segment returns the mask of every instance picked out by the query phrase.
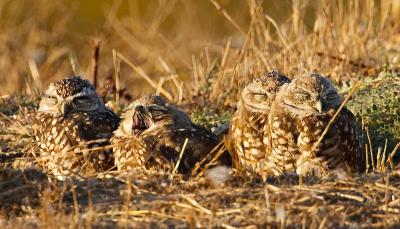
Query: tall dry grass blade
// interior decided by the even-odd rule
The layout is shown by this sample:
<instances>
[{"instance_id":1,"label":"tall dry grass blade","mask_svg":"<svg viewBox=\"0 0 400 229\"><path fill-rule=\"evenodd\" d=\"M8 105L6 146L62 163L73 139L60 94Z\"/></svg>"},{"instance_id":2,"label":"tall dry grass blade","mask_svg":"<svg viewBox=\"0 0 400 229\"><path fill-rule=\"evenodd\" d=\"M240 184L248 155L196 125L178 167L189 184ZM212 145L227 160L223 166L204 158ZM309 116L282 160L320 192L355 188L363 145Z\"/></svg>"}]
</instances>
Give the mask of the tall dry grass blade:
<instances>
[{"instance_id":1,"label":"tall dry grass blade","mask_svg":"<svg viewBox=\"0 0 400 229\"><path fill-rule=\"evenodd\" d=\"M78 76L79 74L78 69L78 65L77 61L76 56L71 53L70 52L69 58L72 71L73 75Z\"/></svg>"},{"instance_id":2,"label":"tall dry grass blade","mask_svg":"<svg viewBox=\"0 0 400 229\"><path fill-rule=\"evenodd\" d=\"M173 177L176 173L178 169L182 159L189 140L190 139L186 138L183 145L181 152L180 152L178 160L169 178L171 181Z\"/></svg>"},{"instance_id":3,"label":"tall dry grass blade","mask_svg":"<svg viewBox=\"0 0 400 229\"><path fill-rule=\"evenodd\" d=\"M386 179L385 191L385 195L384 199L385 198L384 202L385 214L384 220L386 223L388 215L387 213L388 205L388 203L390 198L389 195L390 179L389 173L386 174L386 177L385 181Z\"/></svg>"},{"instance_id":4,"label":"tall dry grass blade","mask_svg":"<svg viewBox=\"0 0 400 229\"><path fill-rule=\"evenodd\" d=\"M196 174L198 170L200 170L203 165L209 158L210 157L204 157L200 162L196 163L196 164L194 168L193 170L192 168L192 174L190 175L194 176L194 174ZM218 143L214 148L213 148L209 154L210 155L212 155L218 152L219 148L223 145L223 142ZM198 175L197 177L199 177Z\"/></svg>"},{"instance_id":5,"label":"tall dry grass blade","mask_svg":"<svg viewBox=\"0 0 400 229\"><path fill-rule=\"evenodd\" d=\"M217 152L207 164L205 164L204 168L198 173L197 178L203 176L207 169L217 161L226 150L226 148L223 144L223 142L222 142L216 146L213 150L214 152L214 149L220 149ZM222 148L221 146L222 144Z\"/></svg>"},{"instance_id":6,"label":"tall dry grass blade","mask_svg":"<svg viewBox=\"0 0 400 229\"><path fill-rule=\"evenodd\" d=\"M274 27L275 28L278 35L280 39L284 45L286 49L289 49L289 46L281 30L275 20L268 15L266 13L264 16Z\"/></svg>"},{"instance_id":7,"label":"tall dry grass blade","mask_svg":"<svg viewBox=\"0 0 400 229\"><path fill-rule=\"evenodd\" d=\"M33 59L29 59L28 63L31 74L33 80L34 92L36 97L38 97L40 96L42 92L42 88L40 76L39 71L37 67L36 63Z\"/></svg>"},{"instance_id":8,"label":"tall dry grass blade","mask_svg":"<svg viewBox=\"0 0 400 229\"><path fill-rule=\"evenodd\" d=\"M388 141L386 137L385 141L384 150L383 149L383 154L381 162L381 164L385 166L385 173L387 168L386 166L387 166L386 160L387 162L387 157L390 155L387 155L387 147Z\"/></svg>"},{"instance_id":9,"label":"tall dry grass blade","mask_svg":"<svg viewBox=\"0 0 400 229\"><path fill-rule=\"evenodd\" d=\"M366 132L368 141L369 149L370 156L371 158L371 162L373 169L374 172L376 170L376 166L373 153L373 150L371 138L370 136L368 127L365 127Z\"/></svg>"},{"instance_id":10,"label":"tall dry grass blade","mask_svg":"<svg viewBox=\"0 0 400 229\"><path fill-rule=\"evenodd\" d=\"M177 90L179 92L177 93L173 91L174 95L175 101L181 101L179 98L179 93L182 88L181 89L181 84L178 80L179 75L177 74L175 70L174 71L160 55L158 58L158 59L162 66L169 75L168 77L172 80L173 84Z\"/></svg>"},{"instance_id":11,"label":"tall dry grass blade","mask_svg":"<svg viewBox=\"0 0 400 229\"><path fill-rule=\"evenodd\" d=\"M196 58L193 54L192 56L192 69L194 81L194 85L195 91L199 91L200 85L199 81L200 81L197 67L198 65L196 59Z\"/></svg>"},{"instance_id":12,"label":"tall dry grass blade","mask_svg":"<svg viewBox=\"0 0 400 229\"><path fill-rule=\"evenodd\" d=\"M93 50L92 54L91 63L92 68L91 69L91 75L93 82L94 87L97 89L98 85L98 65L99 61L100 45L101 44L100 39L97 39L97 38L93 40L92 50Z\"/></svg>"},{"instance_id":13,"label":"tall dry grass blade","mask_svg":"<svg viewBox=\"0 0 400 229\"><path fill-rule=\"evenodd\" d=\"M115 96L116 104L120 105L120 93L121 89L120 84L120 60L117 55L117 53L115 49L112 50L113 60L114 70L115 88Z\"/></svg>"},{"instance_id":14,"label":"tall dry grass blade","mask_svg":"<svg viewBox=\"0 0 400 229\"><path fill-rule=\"evenodd\" d=\"M126 63L130 67L140 76L146 81L150 84L150 86L157 90L158 86L158 84L149 77L144 71L141 67L134 64L122 55L121 53L117 52L117 56ZM160 88L160 93L164 96L169 100L172 101L173 99L172 95L169 92L162 88Z\"/></svg>"},{"instance_id":15,"label":"tall dry grass blade","mask_svg":"<svg viewBox=\"0 0 400 229\"><path fill-rule=\"evenodd\" d=\"M131 177L129 175L126 180L126 189L127 189L125 193L125 198L124 202L125 214L121 214L121 218L123 215L125 218L125 228L128 228L128 223L130 207L129 207L131 199L132 191L131 181Z\"/></svg>"},{"instance_id":16,"label":"tall dry grass blade","mask_svg":"<svg viewBox=\"0 0 400 229\"><path fill-rule=\"evenodd\" d=\"M378 172L381 172L381 163L382 151L381 147L378 147L376 159L376 163L375 167Z\"/></svg>"},{"instance_id":17,"label":"tall dry grass blade","mask_svg":"<svg viewBox=\"0 0 400 229\"><path fill-rule=\"evenodd\" d=\"M219 12L221 12L226 19L243 35L247 35L246 34L241 28L237 22L230 16L226 10L221 7L219 3L215 0L209 0Z\"/></svg>"},{"instance_id":18,"label":"tall dry grass blade","mask_svg":"<svg viewBox=\"0 0 400 229\"><path fill-rule=\"evenodd\" d=\"M391 169L394 169L395 167L393 159L395 155L400 147L400 142L396 144L396 145L388 157L387 160L389 162Z\"/></svg>"},{"instance_id":19,"label":"tall dry grass blade","mask_svg":"<svg viewBox=\"0 0 400 229\"><path fill-rule=\"evenodd\" d=\"M157 83L157 88L155 94L158 95L160 94L160 90L163 86L165 82L165 77L161 77L159 80L158 85Z\"/></svg>"},{"instance_id":20,"label":"tall dry grass blade","mask_svg":"<svg viewBox=\"0 0 400 229\"><path fill-rule=\"evenodd\" d=\"M365 170L366 174L369 170L370 169L369 156L368 144L367 143L363 146L365 146L365 150L366 164L366 172Z\"/></svg>"},{"instance_id":21,"label":"tall dry grass blade","mask_svg":"<svg viewBox=\"0 0 400 229\"><path fill-rule=\"evenodd\" d=\"M266 220L268 223L270 220L271 215L272 217L271 210L271 206L269 194L267 187L264 187L264 194L266 206L267 215Z\"/></svg>"},{"instance_id":22,"label":"tall dry grass blade","mask_svg":"<svg viewBox=\"0 0 400 229\"><path fill-rule=\"evenodd\" d=\"M79 212L80 207L79 209L79 204L77 196L76 189L74 185L71 186L71 191L73 199L73 207L74 211L73 216L73 227L78 223L78 219L80 214L79 215L80 210Z\"/></svg>"}]
</instances>

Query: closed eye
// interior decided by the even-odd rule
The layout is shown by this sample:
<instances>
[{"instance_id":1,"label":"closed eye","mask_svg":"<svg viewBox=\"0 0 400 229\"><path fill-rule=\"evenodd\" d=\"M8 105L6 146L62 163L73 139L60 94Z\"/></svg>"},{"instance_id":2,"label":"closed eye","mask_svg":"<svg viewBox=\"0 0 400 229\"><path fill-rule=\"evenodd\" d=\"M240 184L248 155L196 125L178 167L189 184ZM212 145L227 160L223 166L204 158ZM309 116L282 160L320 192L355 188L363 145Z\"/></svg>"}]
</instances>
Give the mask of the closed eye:
<instances>
[{"instance_id":1,"label":"closed eye","mask_svg":"<svg viewBox=\"0 0 400 229\"><path fill-rule=\"evenodd\" d=\"M166 113L167 115L168 109L166 108L161 106L155 105L151 106L149 106L148 109L150 112L153 118L157 118L165 116Z\"/></svg>"},{"instance_id":2,"label":"closed eye","mask_svg":"<svg viewBox=\"0 0 400 229\"><path fill-rule=\"evenodd\" d=\"M329 97L333 97L337 95L337 93L335 92L328 92L326 96Z\"/></svg>"},{"instance_id":3,"label":"closed eye","mask_svg":"<svg viewBox=\"0 0 400 229\"><path fill-rule=\"evenodd\" d=\"M91 99L89 96L84 96L75 98L74 99L73 101L79 103L91 103L92 100Z\"/></svg>"},{"instance_id":4,"label":"closed eye","mask_svg":"<svg viewBox=\"0 0 400 229\"><path fill-rule=\"evenodd\" d=\"M305 92L297 92L297 95L299 99L304 100L309 100L311 99L311 95Z\"/></svg>"},{"instance_id":5,"label":"closed eye","mask_svg":"<svg viewBox=\"0 0 400 229\"><path fill-rule=\"evenodd\" d=\"M57 102L57 98L53 96L48 96L47 99L49 102L56 104Z\"/></svg>"},{"instance_id":6,"label":"closed eye","mask_svg":"<svg viewBox=\"0 0 400 229\"><path fill-rule=\"evenodd\" d=\"M268 96L266 94L256 93L253 95L255 99L259 100L263 100L268 99Z\"/></svg>"}]
</instances>

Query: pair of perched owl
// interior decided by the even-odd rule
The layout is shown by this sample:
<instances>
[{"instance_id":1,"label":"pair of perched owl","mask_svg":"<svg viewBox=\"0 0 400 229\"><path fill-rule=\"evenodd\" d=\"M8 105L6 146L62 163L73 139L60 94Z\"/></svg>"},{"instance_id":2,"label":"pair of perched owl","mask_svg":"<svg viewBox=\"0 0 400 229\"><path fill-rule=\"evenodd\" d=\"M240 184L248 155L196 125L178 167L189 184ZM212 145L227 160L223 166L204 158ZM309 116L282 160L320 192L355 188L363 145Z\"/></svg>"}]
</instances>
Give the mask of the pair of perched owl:
<instances>
[{"instance_id":1,"label":"pair of perched owl","mask_svg":"<svg viewBox=\"0 0 400 229\"><path fill-rule=\"evenodd\" d=\"M232 120L229 132L230 138L230 143L232 150L237 157L241 168L264 176L274 176L292 172L302 175L322 175L334 169L342 169L355 172L363 170L365 165L362 154L356 120L352 113L344 107L333 121L329 127L328 124L334 116L342 103L342 98L328 79L318 74L308 74L291 80L278 71L274 70L262 76L255 79L245 87L241 95L237 110Z\"/></svg>"},{"instance_id":2,"label":"pair of perched owl","mask_svg":"<svg viewBox=\"0 0 400 229\"><path fill-rule=\"evenodd\" d=\"M36 141L39 148L41 165L54 175L61 176L74 174L87 175L109 170L116 166L118 170L125 170L138 167L149 167L155 164L162 165L169 168L174 167L182 153L179 171L186 173L190 171L196 163L206 158L208 154L219 142L217 137L205 129L193 124L187 115L174 106L168 103L158 96L146 96L135 101L126 109L121 122L119 117L106 107L96 92L95 88L90 82L79 77L72 77L50 84L41 100L34 128ZM185 149L182 148L186 140Z\"/></svg>"}]
</instances>

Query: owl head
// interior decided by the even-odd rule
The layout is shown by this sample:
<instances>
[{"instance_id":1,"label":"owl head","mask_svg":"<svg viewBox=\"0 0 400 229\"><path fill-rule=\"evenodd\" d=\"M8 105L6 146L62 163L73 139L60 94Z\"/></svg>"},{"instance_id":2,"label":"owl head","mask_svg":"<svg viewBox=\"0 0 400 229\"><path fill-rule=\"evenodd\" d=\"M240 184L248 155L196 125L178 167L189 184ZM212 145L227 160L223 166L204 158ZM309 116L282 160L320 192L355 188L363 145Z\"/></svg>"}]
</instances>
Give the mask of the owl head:
<instances>
[{"instance_id":1,"label":"owl head","mask_svg":"<svg viewBox=\"0 0 400 229\"><path fill-rule=\"evenodd\" d=\"M245 87L242 93L241 98L241 105L247 110L254 113L261 113L269 110L272 102L275 96L279 89L282 85L291 82L288 78L277 70L273 70L268 72L264 75L260 77L255 78L252 82Z\"/></svg>"},{"instance_id":2,"label":"owl head","mask_svg":"<svg viewBox=\"0 0 400 229\"><path fill-rule=\"evenodd\" d=\"M158 130L166 126L172 126L176 128L182 128L186 126L191 125L191 121L189 117L183 112L173 105L166 102L162 97L154 95L149 96L145 96L138 99L133 102L128 106L123 114L123 121L121 122L119 130L116 131L116 136L124 133L130 135L138 135Z\"/></svg>"},{"instance_id":3,"label":"owl head","mask_svg":"<svg viewBox=\"0 0 400 229\"><path fill-rule=\"evenodd\" d=\"M293 115L296 116L304 117L311 114L320 114L325 113L332 109L336 109L342 104L342 98L337 92L330 80L318 74L314 73L295 78L291 83L283 87L279 94L279 101L283 104L283 108Z\"/></svg>"},{"instance_id":4,"label":"owl head","mask_svg":"<svg viewBox=\"0 0 400 229\"><path fill-rule=\"evenodd\" d=\"M41 99L39 106L39 111L47 113L64 115L65 116L71 113L78 111L88 112L100 110L105 108L104 104L98 95L94 86L87 80L82 79L77 76L72 76L74 77L64 79L50 84Z\"/></svg>"}]
</instances>

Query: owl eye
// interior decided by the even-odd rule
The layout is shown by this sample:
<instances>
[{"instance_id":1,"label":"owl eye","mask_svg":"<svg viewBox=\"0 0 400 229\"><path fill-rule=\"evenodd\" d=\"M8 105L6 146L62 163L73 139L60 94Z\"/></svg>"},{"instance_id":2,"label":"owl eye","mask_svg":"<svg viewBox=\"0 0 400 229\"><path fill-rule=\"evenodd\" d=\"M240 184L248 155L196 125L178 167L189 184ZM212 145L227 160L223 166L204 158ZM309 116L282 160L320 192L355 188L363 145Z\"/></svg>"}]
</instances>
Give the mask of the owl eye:
<instances>
[{"instance_id":1,"label":"owl eye","mask_svg":"<svg viewBox=\"0 0 400 229\"><path fill-rule=\"evenodd\" d=\"M48 96L47 99L48 101L55 104L56 102L57 104L57 98L53 96Z\"/></svg>"},{"instance_id":2,"label":"owl eye","mask_svg":"<svg viewBox=\"0 0 400 229\"><path fill-rule=\"evenodd\" d=\"M299 92L298 91L297 96L300 100L309 100L311 99L311 95L305 92Z\"/></svg>"},{"instance_id":3,"label":"owl eye","mask_svg":"<svg viewBox=\"0 0 400 229\"><path fill-rule=\"evenodd\" d=\"M254 98L257 100L264 100L268 98L269 97L265 94L258 93L254 94Z\"/></svg>"},{"instance_id":4,"label":"owl eye","mask_svg":"<svg viewBox=\"0 0 400 229\"><path fill-rule=\"evenodd\" d=\"M148 109L150 112L153 118L160 117L160 116L164 116L167 112L168 110L164 107L156 105L148 107Z\"/></svg>"},{"instance_id":5,"label":"owl eye","mask_svg":"<svg viewBox=\"0 0 400 229\"><path fill-rule=\"evenodd\" d=\"M326 96L326 97L331 98L336 96L336 93L332 91L331 91L327 93Z\"/></svg>"},{"instance_id":6,"label":"owl eye","mask_svg":"<svg viewBox=\"0 0 400 229\"><path fill-rule=\"evenodd\" d=\"M86 104L91 103L91 98L87 96L81 96L83 97L78 97L73 100L75 104L76 103L81 104Z\"/></svg>"}]
</instances>

